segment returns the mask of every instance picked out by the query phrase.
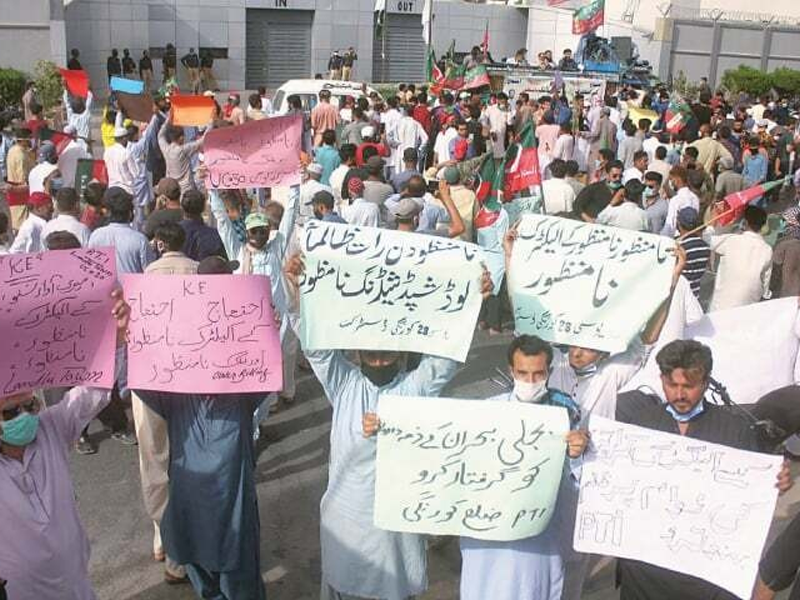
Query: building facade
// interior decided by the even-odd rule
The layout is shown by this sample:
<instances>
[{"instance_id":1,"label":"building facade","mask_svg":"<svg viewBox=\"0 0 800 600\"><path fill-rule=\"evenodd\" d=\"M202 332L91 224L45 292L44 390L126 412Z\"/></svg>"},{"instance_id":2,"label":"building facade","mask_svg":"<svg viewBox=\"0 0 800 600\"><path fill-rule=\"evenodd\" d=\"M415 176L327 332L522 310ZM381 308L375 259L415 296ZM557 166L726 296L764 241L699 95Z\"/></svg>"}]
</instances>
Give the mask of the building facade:
<instances>
[{"instance_id":1,"label":"building facade","mask_svg":"<svg viewBox=\"0 0 800 600\"><path fill-rule=\"evenodd\" d=\"M146 49L153 59L156 79L161 78L161 57L167 43L175 44L179 58L191 49L210 51L215 58L214 70L221 90L249 90L263 84L272 89L288 79L325 74L332 51L353 48L358 56L352 78L365 81L422 81L426 55L421 20L424 0L386 0L385 34L379 36L372 0L0 0L0 66L11 66L31 72L36 59L47 58L64 65L70 48L77 48L96 90L103 92L107 83L105 62L112 49L128 49L136 61ZM770 54L765 67L776 65L800 66L800 26L800 1L776 0L769 6L775 11L763 18L738 12L754 9L747 0L726 0L723 22L734 22L740 14L745 25L720 27L716 22L719 0L673 0L670 4L651 0L606 0L606 23L598 33L606 37L631 38L640 57L648 61L663 80L683 69L691 80L704 75L718 81L724 69L738 61L764 67L763 52ZM533 63L537 52L550 48L557 59L565 48L575 48L579 39L571 33L571 12L548 7L545 0L512 0L507 3L454 0L434 1L433 45L438 57L455 41L456 50L463 53L481 42L488 27L491 53L496 60L513 54L518 48L527 47ZM184 86L188 80L185 70L178 66L179 79Z\"/></svg>"}]
</instances>

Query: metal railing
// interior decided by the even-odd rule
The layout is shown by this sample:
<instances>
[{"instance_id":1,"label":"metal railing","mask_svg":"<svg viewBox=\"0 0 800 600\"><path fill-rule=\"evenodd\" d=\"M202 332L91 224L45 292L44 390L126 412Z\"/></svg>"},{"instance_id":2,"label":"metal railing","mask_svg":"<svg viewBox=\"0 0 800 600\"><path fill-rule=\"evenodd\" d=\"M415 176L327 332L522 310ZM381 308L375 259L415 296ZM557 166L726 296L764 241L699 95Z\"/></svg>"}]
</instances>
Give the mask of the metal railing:
<instances>
[{"instance_id":1,"label":"metal railing","mask_svg":"<svg viewBox=\"0 0 800 600\"><path fill-rule=\"evenodd\" d=\"M752 24L764 27L775 26L800 27L800 16L778 15L771 13L763 13L723 9L719 8L701 9L677 6L668 2L662 2L658 7L663 16L676 19L735 22Z\"/></svg>"}]
</instances>

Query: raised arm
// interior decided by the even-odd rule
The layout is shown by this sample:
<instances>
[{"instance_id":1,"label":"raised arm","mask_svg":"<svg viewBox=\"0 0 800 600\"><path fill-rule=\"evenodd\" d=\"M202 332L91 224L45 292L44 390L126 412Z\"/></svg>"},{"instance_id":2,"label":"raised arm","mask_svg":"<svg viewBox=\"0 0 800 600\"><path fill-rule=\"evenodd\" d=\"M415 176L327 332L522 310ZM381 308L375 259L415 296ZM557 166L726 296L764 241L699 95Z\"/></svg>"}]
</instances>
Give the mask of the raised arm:
<instances>
[{"instance_id":1,"label":"raised arm","mask_svg":"<svg viewBox=\"0 0 800 600\"><path fill-rule=\"evenodd\" d=\"M650 319L641 335L642 342L646 345L654 344L658 340L668 315L674 293L680 276L686 264L686 252L680 244L676 244L675 249L676 260L673 272L669 295Z\"/></svg>"},{"instance_id":2,"label":"raised arm","mask_svg":"<svg viewBox=\"0 0 800 600\"><path fill-rule=\"evenodd\" d=\"M291 237L293 233L298 210L300 190L299 186L291 186L289 193L288 202L282 216L278 231L282 238L280 250L280 257L282 261L285 257L285 254L290 244Z\"/></svg>"},{"instance_id":3,"label":"raised arm","mask_svg":"<svg viewBox=\"0 0 800 600\"><path fill-rule=\"evenodd\" d=\"M451 197L449 184L444 180L440 180L439 185L439 189L442 202L448 214L449 222L449 226L448 233L449 237L454 238L460 235L466 230L462 219Z\"/></svg>"},{"instance_id":4,"label":"raised arm","mask_svg":"<svg viewBox=\"0 0 800 600\"><path fill-rule=\"evenodd\" d=\"M227 213L223 202L217 189L209 189L209 195L210 207L217 224L217 229L224 246L229 259L234 260L238 257L242 244L235 232L231 221Z\"/></svg>"}]
</instances>

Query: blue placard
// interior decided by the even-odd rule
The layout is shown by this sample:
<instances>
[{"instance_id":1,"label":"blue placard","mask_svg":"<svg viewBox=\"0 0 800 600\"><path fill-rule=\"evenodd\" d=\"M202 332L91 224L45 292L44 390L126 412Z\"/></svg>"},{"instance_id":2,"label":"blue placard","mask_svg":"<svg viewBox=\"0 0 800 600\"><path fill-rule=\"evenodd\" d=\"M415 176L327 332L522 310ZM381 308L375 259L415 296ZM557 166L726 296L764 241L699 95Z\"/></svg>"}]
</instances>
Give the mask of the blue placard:
<instances>
[{"instance_id":1,"label":"blue placard","mask_svg":"<svg viewBox=\"0 0 800 600\"><path fill-rule=\"evenodd\" d=\"M137 80L123 78L115 76L111 78L110 85L111 90L132 94L140 94L144 93L144 82Z\"/></svg>"}]
</instances>

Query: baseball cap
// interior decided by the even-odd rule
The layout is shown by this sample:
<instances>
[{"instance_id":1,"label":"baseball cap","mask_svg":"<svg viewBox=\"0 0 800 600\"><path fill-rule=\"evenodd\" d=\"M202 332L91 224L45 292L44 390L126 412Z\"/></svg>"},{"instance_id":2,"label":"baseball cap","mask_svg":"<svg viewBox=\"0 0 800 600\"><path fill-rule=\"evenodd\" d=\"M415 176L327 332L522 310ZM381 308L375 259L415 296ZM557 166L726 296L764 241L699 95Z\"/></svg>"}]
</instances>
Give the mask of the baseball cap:
<instances>
[{"instance_id":1,"label":"baseball cap","mask_svg":"<svg viewBox=\"0 0 800 600\"><path fill-rule=\"evenodd\" d=\"M695 208L691 207L684 207L677 212L677 222L683 229L693 229L701 225L699 214Z\"/></svg>"},{"instance_id":2,"label":"baseball cap","mask_svg":"<svg viewBox=\"0 0 800 600\"><path fill-rule=\"evenodd\" d=\"M460 173L457 167L453 166L450 166L444 169L443 178L449 185L454 185L458 183L460 179Z\"/></svg>"},{"instance_id":3,"label":"baseball cap","mask_svg":"<svg viewBox=\"0 0 800 600\"><path fill-rule=\"evenodd\" d=\"M423 207L415 200L411 198L402 198L391 210L392 215L400 219L408 219L412 218L420 213Z\"/></svg>"},{"instance_id":4,"label":"baseball cap","mask_svg":"<svg viewBox=\"0 0 800 600\"><path fill-rule=\"evenodd\" d=\"M40 145L39 150L37 154L37 158L39 162L50 161L57 159L57 151L55 145L49 141L45 141Z\"/></svg>"},{"instance_id":5,"label":"baseball cap","mask_svg":"<svg viewBox=\"0 0 800 600\"><path fill-rule=\"evenodd\" d=\"M260 227L269 227L270 223L267 215L263 213L256 212L248 215L245 220L245 229L248 230Z\"/></svg>"},{"instance_id":6,"label":"baseball cap","mask_svg":"<svg viewBox=\"0 0 800 600\"><path fill-rule=\"evenodd\" d=\"M366 126L362 128L360 133L363 138L370 138L374 137L375 133L375 128L372 126Z\"/></svg>"},{"instance_id":7,"label":"baseball cap","mask_svg":"<svg viewBox=\"0 0 800 600\"><path fill-rule=\"evenodd\" d=\"M229 261L219 256L209 256L202 260L198 265L197 270L197 274L203 275L218 274L232 274L238 269L240 265L239 261Z\"/></svg>"}]
</instances>

